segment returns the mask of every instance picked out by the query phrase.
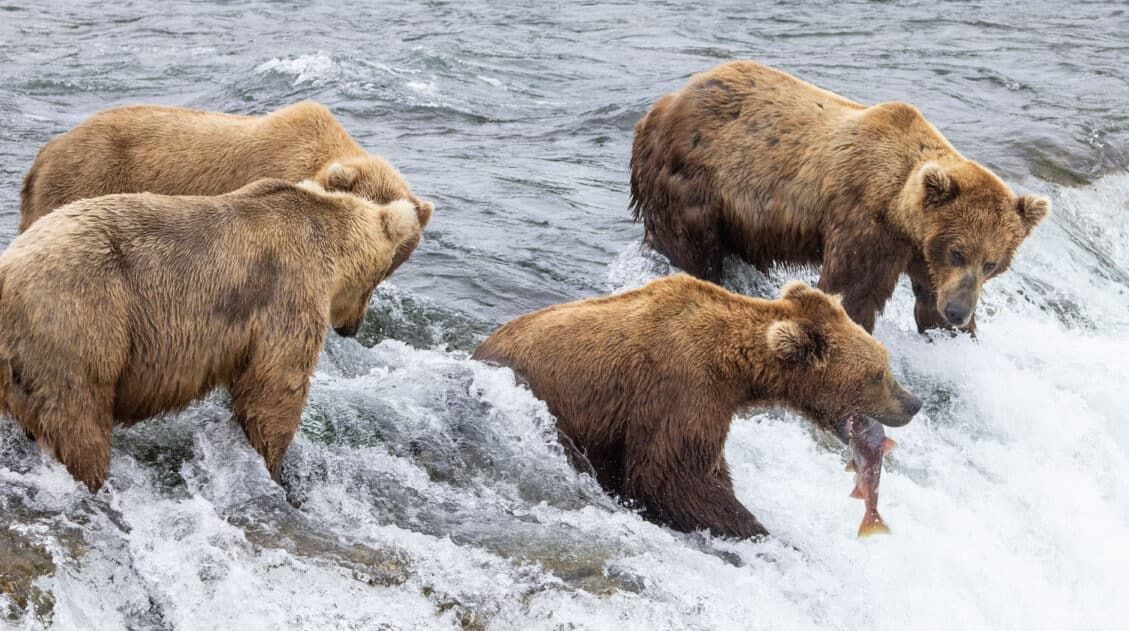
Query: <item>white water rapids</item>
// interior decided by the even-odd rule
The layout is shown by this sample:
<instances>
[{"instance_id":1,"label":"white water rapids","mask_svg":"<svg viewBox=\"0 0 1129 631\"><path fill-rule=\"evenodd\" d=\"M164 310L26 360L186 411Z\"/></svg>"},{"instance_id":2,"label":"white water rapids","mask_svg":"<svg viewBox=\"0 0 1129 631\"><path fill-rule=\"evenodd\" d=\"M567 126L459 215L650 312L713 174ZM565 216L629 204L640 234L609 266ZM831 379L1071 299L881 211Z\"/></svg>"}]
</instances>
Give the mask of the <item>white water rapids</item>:
<instances>
[{"instance_id":1,"label":"white water rapids","mask_svg":"<svg viewBox=\"0 0 1129 631\"><path fill-rule=\"evenodd\" d=\"M0 425L0 483L12 533L47 552L55 571L36 580L35 589L54 598L52 622L60 628L174 627L179 628L375 627L424 628L483 623L492 628L579 628L944 629L1118 629L1126 616L1129 527L1129 437L1123 389L1129 378L1128 233L1108 229L1119 213L1129 212L1129 178L1116 176L1084 189L1055 191L1056 217L1026 244L1013 271L990 284L983 301L980 339L918 336L912 329L912 294L903 285L877 329L902 380L927 403L909 427L889 432L898 442L882 478L881 508L893 535L855 539L862 504L847 497L852 483L840 447L795 416L771 411L735 420L727 451L739 497L779 539L767 543L731 542L677 534L646 522L602 496L593 481L570 470L554 438L548 413L508 372L469 361L464 353L416 349L391 340L370 348L334 337L322 359L300 435L285 464L289 503L225 413L221 396L172 419L117 432L110 489L92 498L52 459L39 456L10 422ZM669 270L653 256L632 245L610 266L610 286L632 287ZM729 273L730 287L771 292L788 274L763 277L740 265ZM396 290L383 290L377 300L397 302ZM20 626L38 626L30 612Z\"/></svg>"},{"instance_id":2,"label":"white water rapids","mask_svg":"<svg viewBox=\"0 0 1129 631\"><path fill-rule=\"evenodd\" d=\"M357 341L330 335L279 488L233 423L222 392L178 415L115 432L111 478L104 491L92 497L6 418L0 419L0 629L492 629L965 631L1123 629L1129 624L1129 101L1129 11L1122 2L976 1L647 2L364 2L273 0L84 2L7 0L0 7L0 247L15 238L21 180L42 144L102 108L139 101L258 115L305 98L325 103L364 147L387 157L437 210L418 250L378 293ZM776 537L762 544L673 533L620 506L566 463L545 407L505 371L467 360L477 341L515 315L567 300L633 287L672 269L640 246L642 230L627 213L632 126L656 100L695 73L730 59L757 59L861 102L911 101L966 155L992 168L1020 192L1045 192L1054 202L1054 213L1021 247L1012 269L985 287L976 338L916 334L909 283L902 284L876 327L899 377L926 405L908 427L887 431L899 446L887 457L878 505L893 534L856 539L864 505L853 498L843 447L794 415L772 410L735 419L727 449L738 496ZM732 263L725 284L750 295L773 295L792 274L813 282L816 270L778 270L766 276Z\"/></svg>"}]
</instances>

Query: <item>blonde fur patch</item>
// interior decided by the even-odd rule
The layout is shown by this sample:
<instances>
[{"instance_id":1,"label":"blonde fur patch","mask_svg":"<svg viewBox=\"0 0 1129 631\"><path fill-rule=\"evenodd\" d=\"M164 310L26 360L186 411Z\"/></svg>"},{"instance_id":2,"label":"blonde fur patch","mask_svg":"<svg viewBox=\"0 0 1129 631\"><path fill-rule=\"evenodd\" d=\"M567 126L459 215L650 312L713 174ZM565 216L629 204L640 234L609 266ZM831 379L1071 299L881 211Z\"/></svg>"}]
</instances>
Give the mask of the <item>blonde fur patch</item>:
<instances>
[{"instance_id":1,"label":"blonde fur patch","mask_svg":"<svg viewBox=\"0 0 1129 631\"><path fill-rule=\"evenodd\" d=\"M386 233L392 242L398 244L411 235L416 233L420 228L420 224L415 205L409 201L401 199L392 202L382 207Z\"/></svg>"},{"instance_id":2,"label":"blonde fur patch","mask_svg":"<svg viewBox=\"0 0 1129 631\"><path fill-rule=\"evenodd\" d=\"M315 180L305 179L298 182L296 186L310 192L323 195L329 193L319 184Z\"/></svg>"}]
</instances>

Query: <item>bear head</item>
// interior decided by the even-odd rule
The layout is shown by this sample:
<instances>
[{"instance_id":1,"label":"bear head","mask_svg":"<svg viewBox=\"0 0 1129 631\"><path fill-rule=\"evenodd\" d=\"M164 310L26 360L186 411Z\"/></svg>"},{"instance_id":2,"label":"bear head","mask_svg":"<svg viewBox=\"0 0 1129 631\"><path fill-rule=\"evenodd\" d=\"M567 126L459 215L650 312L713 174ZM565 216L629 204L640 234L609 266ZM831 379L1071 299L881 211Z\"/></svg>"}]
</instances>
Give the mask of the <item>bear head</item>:
<instances>
[{"instance_id":1,"label":"bear head","mask_svg":"<svg viewBox=\"0 0 1129 631\"><path fill-rule=\"evenodd\" d=\"M949 165L929 161L916 170L911 183L926 225L922 250L932 283L937 310L948 324L957 328L967 326L972 317L984 282L1007 269L1019 245L1050 212L1050 203L1047 198L1035 195L1017 196L993 174L974 162L964 161Z\"/></svg>"},{"instance_id":2,"label":"bear head","mask_svg":"<svg viewBox=\"0 0 1129 631\"><path fill-rule=\"evenodd\" d=\"M377 156L368 155L349 158L331 162L324 167L315 178L315 182L328 191L349 193L379 204L384 204L403 199L413 203L420 227L426 226L434 210L434 205L411 194L410 187L400 173L388 162ZM395 252L389 275L408 259L420 241L417 233L409 237Z\"/></svg>"},{"instance_id":3,"label":"bear head","mask_svg":"<svg viewBox=\"0 0 1129 631\"><path fill-rule=\"evenodd\" d=\"M422 217L416 205L408 200L396 200L388 204L378 205L362 199L353 198L362 208L367 220L378 228L376 239L366 239L366 244L356 249L373 248L385 254L338 265L338 272L330 302L330 324L337 333L344 337L351 337L356 335L363 321L372 295L377 285L388 277L396 265L403 262L397 258L407 243L415 244L419 242L422 229L430 215ZM365 261L384 264L374 267Z\"/></svg>"},{"instance_id":4,"label":"bear head","mask_svg":"<svg viewBox=\"0 0 1129 631\"><path fill-rule=\"evenodd\" d=\"M764 333L783 400L812 419L825 425L852 415L868 416L886 425L895 427L907 424L922 406L921 400L904 389L891 373L885 347L851 319L842 306L840 299L794 280L783 288L780 296L788 315L769 324Z\"/></svg>"},{"instance_id":5,"label":"bear head","mask_svg":"<svg viewBox=\"0 0 1129 631\"><path fill-rule=\"evenodd\" d=\"M333 161L325 165L313 179L327 191L349 193L380 204L386 204L399 199L409 199L417 208L417 212L425 224L424 215L429 218L433 210L433 205L412 195L409 185L400 173L389 163L378 156L364 155Z\"/></svg>"}]
</instances>

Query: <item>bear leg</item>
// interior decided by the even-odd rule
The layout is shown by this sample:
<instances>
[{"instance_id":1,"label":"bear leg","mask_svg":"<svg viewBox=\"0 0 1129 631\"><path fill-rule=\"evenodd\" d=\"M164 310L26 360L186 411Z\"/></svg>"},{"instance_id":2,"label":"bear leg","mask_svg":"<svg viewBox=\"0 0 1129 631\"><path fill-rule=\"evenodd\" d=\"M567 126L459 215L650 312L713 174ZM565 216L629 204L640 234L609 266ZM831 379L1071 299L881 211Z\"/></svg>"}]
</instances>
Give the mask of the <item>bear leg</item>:
<instances>
[{"instance_id":1,"label":"bear leg","mask_svg":"<svg viewBox=\"0 0 1129 631\"><path fill-rule=\"evenodd\" d=\"M719 284L721 279L725 251L720 235L720 230L714 210L704 204L683 208L676 218L664 218L660 221L645 216L645 241L648 246L666 256L672 264L695 277Z\"/></svg>"},{"instance_id":2,"label":"bear leg","mask_svg":"<svg viewBox=\"0 0 1129 631\"><path fill-rule=\"evenodd\" d=\"M625 450L626 478L623 493L631 499L640 501L649 515L679 531L688 532L707 529L715 536L738 538L761 538L768 535L768 531L734 495L727 465L718 450L725 444L723 435L719 445L684 440L675 448L661 440Z\"/></svg>"},{"instance_id":3,"label":"bear leg","mask_svg":"<svg viewBox=\"0 0 1129 631\"><path fill-rule=\"evenodd\" d=\"M873 238L866 240L838 239L827 244L818 287L825 292L842 295L844 309L852 319L869 333L873 332L876 319L893 293L901 273L906 270L909 254L885 244L875 242ZM862 235L869 235L873 232L863 230Z\"/></svg>"},{"instance_id":4,"label":"bear leg","mask_svg":"<svg viewBox=\"0 0 1129 631\"><path fill-rule=\"evenodd\" d=\"M237 378L231 389L235 420L242 426L251 445L264 459L266 467L275 481L280 481L280 465L297 429L308 391L308 372L290 371L280 374L278 370L271 370L253 365Z\"/></svg>"},{"instance_id":5,"label":"bear leg","mask_svg":"<svg viewBox=\"0 0 1129 631\"><path fill-rule=\"evenodd\" d=\"M743 539L760 538L768 535L768 531L757 519L733 494L732 486L724 480L709 476L691 479L681 479L676 486L649 486L645 484L630 484L630 493L642 502L648 513L677 530L685 532L708 530L716 536Z\"/></svg>"},{"instance_id":6,"label":"bear leg","mask_svg":"<svg viewBox=\"0 0 1129 631\"><path fill-rule=\"evenodd\" d=\"M47 401L29 402L29 411L34 417L30 419L21 419L21 423L29 434L35 437L40 444L51 449L56 457L76 480L86 485L92 493L99 491L109 474L113 420L112 411L112 392L105 392L100 396L92 396L76 384L63 396L56 395Z\"/></svg>"}]
</instances>

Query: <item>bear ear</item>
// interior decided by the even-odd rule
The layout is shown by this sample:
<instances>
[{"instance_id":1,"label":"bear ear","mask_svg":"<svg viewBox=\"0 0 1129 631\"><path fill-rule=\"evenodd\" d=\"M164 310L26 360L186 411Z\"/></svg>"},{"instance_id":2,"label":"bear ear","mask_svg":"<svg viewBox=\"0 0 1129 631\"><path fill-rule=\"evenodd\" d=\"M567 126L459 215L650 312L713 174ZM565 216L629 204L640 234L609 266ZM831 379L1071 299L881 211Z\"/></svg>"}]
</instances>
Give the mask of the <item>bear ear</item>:
<instances>
[{"instance_id":1,"label":"bear ear","mask_svg":"<svg viewBox=\"0 0 1129 631\"><path fill-rule=\"evenodd\" d=\"M953 199L958 193L958 187L951 177L942 166L934 162L927 162L920 170L920 175L924 199L928 205L941 205Z\"/></svg>"},{"instance_id":2,"label":"bear ear","mask_svg":"<svg viewBox=\"0 0 1129 631\"><path fill-rule=\"evenodd\" d=\"M779 299L799 301L809 306L813 304L813 300L826 301L834 305L842 307L842 296L839 294L829 294L820 289L808 285L804 282L799 280L791 280L780 290Z\"/></svg>"},{"instance_id":3,"label":"bear ear","mask_svg":"<svg viewBox=\"0 0 1129 631\"><path fill-rule=\"evenodd\" d=\"M326 180L328 187L332 190L341 190L346 191L351 190L358 176L358 172L356 168L344 165L334 162L327 168L326 175Z\"/></svg>"},{"instance_id":4,"label":"bear ear","mask_svg":"<svg viewBox=\"0 0 1129 631\"><path fill-rule=\"evenodd\" d=\"M804 282L799 280L791 280L784 285L779 294L779 299L787 299L798 300L805 295L814 291L811 287Z\"/></svg>"},{"instance_id":5,"label":"bear ear","mask_svg":"<svg viewBox=\"0 0 1129 631\"><path fill-rule=\"evenodd\" d=\"M781 320L773 322L768 328L766 335L768 346L771 351L779 359L791 364L815 365L823 360L827 351L827 342L825 337L815 324L806 320Z\"/></svg>"},{"instance_id":6,"label":"bear ear","mask_svg":"<svg viewBox=\"0 0 1129 631\"><path fill-rule=\"evenodd\" d=\"M434 203L412 196L410 198L416 209L419 225L421 230L427 226L432 216L434 209Z\"/></svg>"},{"instance_id":7,"label":"bear ear","mask_svg":"<svg viewBox=\"0 0 1129 631\"><path fill-rule=\"evenodd\" d=\"M1037 195L1026 195L1017 200L1017 211L1025 228L1028 233L1044 219L1050 212L1051 205L1049 199L1045 197Z\"/></svg>"},{"instance_id":8,"label":"bear ear","mask_svg":"<svg viewBox=\"0 0 1129 631\"><path fill-rule=\"evenodd\" d=\"M420 227L418 216L418 211L415 205L408 201L401 199L392 202L382 207L382 218L386 235L392 243L397 246L408 237L418 231Z\"/></svg>"}]
</instances>

